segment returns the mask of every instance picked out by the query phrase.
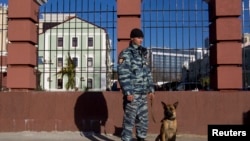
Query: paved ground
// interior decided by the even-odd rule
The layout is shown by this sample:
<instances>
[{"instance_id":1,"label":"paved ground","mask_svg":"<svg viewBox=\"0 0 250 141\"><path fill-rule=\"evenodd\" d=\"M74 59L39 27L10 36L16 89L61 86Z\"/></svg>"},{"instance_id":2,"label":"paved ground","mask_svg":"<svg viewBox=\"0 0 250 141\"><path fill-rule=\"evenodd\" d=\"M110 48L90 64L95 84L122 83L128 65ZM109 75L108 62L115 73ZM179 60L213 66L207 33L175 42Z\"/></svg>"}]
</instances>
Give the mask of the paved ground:
<instances>
[{"instance_id":1,"label":"paved ground","mask_svg":"<svg viewBox=\"0 0 250 141\"><path fill-rule=\"evenodd\" d=\"M79 132L28 132L24 131L26 132L5 133L0 133L0 141L120 141L120 138L116 136L110 135L89 134L85 134L81 136ZM190 135L178 135L177 137L177 141L207 141L207 137L206 136ZM147 139L147 141L154 141L156 136L157 135L149 135Z\"/></svg>"}]
</instances>

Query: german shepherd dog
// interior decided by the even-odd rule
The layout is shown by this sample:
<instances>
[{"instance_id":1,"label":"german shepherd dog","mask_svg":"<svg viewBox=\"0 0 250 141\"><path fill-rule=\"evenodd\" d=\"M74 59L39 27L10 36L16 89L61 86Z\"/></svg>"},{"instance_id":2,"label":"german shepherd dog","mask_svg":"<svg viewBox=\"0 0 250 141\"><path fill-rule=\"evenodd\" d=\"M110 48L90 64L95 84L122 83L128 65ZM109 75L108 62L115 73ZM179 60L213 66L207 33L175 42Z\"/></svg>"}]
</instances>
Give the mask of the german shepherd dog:
<instances>
[{"instance_id":1,"label":"german shepherd dog","mask_svg":"<svg viewBox=\"0 0 250 141\"><path fill-rule=\"evenodd\" d=\"M176 109L178 105L178 101L173 104L168 104L168 105L163 102L161 102L164 110L164 118L160 121L162 122L160 130L160 133L155 140L156 141L174 141L176 140L177 128L176 111Z\"/></svg>"}]
</instances>

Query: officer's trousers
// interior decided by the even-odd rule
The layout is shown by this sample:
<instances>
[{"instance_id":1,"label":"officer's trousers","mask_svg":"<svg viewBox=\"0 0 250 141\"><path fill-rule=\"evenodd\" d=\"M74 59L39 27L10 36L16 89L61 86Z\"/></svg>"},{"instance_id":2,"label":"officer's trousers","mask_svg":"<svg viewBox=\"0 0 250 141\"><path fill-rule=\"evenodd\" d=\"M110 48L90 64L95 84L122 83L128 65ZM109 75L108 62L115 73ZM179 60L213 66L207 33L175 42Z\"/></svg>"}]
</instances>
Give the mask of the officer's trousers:
<instances>
[{"instance_id":1,"label":"officer's trousers","mask_svg":"<svg viewBox=\"0 0 250 141\"><path fill-rule=\"evenodd\" d=\"M122 133L121 136L122 141L132 141L133 129L134 125L136 128L136 136L140 138L146 138L147 134L148 126L148 113L147 98L147 94L136 94L134 95L134 99L132 102L128 102L125 97L124 99L123 108L124 108L123 127Z\"/></svg>"}]
</instances>

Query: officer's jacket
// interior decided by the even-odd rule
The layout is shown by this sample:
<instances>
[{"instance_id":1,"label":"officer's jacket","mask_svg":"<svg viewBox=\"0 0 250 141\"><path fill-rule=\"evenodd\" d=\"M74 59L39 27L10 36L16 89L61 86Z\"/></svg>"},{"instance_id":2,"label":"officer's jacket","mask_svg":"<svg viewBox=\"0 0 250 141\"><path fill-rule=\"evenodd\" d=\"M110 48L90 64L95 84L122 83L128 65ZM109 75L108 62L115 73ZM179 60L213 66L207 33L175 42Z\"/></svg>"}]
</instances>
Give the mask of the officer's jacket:
<instances>
[{"instance_id":1,"label":"officer's jacket","mask_svg":"<svg viewBox=\"0 0 250 141\"><path fill-rule=\"evenodd\" d=\"M150 92L154 92L154 86L151 72L148 66L147 57L147 49L141 46L137 48L130 44L130 46L119 54L118 67L118 79L122 90L124 95L139 94L146 94Z\"/></svg>"}]
</instances>

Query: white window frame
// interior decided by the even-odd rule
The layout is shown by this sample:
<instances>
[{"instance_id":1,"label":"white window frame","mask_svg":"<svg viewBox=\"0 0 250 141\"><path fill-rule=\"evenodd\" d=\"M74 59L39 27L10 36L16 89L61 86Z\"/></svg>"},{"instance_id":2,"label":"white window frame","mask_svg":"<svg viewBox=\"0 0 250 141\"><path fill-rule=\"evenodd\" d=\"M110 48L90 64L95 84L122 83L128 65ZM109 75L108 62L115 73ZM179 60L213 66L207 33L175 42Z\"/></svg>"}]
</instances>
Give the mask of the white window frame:
<instances>
[{"instance_id":1,"label":"white window frame","mask_svg":"<svg viewBox=\"0 0 250 141\"><path fill-rule=\"evenodd\" d=\"M77 36L73 36L72 38L71 36L70 44L71 42L71 47L74 48L78 48L80 43L79 37ZM73 39L76 38L77 40L77 46L73 46Z\"/></svg>"},{"instance_id":2,"label":"white window frame","mask_svg":"<svg viewBox=\"0 0 250 141\"><path fill-rule=\"evenodd\" d=\"M62 37L57 37L57 47L59 48L63 48L64 44L64 38ZM59 38L62 38L62 46L59 46L59 41L58 43Z\"/></svg>"},{"instance_id":3,"label":"white window frame","mask_svg":"<svg viewBox=\"0 0 250 141\"><path fill-rule=\"evenodd\" d=\"M87 63L87 67L93 68L94 66L94 58L92 57L87 57ZM92 64L93 65L89 66L89 60L88 59L92 59Z\"/></svg>"},{"instance_id":4,"label":"white window frame","mask_svg":"<svg viewBox=\"0 0 250 141\"><path fill-rule=\"evenodd\" d=\"M87 39L87 47L89 48L93 48L94 47L94 37L92 36L88 36ZM89 46L89 38L92 38L92 40L93 38L92 43L93 41L92 46Z\"/></svg>"}]
</instances>

